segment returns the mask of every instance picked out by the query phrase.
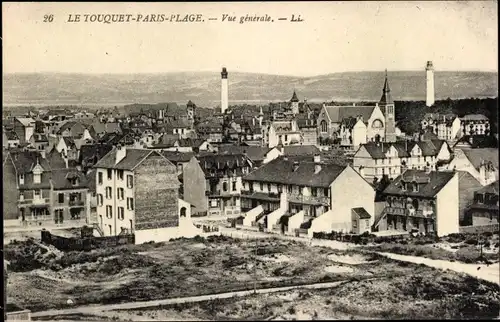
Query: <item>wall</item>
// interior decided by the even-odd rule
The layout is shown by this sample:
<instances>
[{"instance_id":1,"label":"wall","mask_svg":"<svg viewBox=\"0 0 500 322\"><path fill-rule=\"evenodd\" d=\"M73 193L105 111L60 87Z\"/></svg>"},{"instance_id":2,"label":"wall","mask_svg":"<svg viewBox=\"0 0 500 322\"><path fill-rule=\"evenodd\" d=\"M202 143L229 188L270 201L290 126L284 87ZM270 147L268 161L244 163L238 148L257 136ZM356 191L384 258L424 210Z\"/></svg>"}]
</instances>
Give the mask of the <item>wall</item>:
<instances>
[{"instance_id":1,"label":"wall","mask_svg":"<svg viewBox=\"0 0 500 322\"><path fill-rule=\"evenodd\" d=\"M441 189L437 195L436 210L436 231L438 236L442 236L459 232L459 183L458 176L455 174L445 187Z\"/></svg>"},{"instance_id":2,"label":"wall","mask_svg":"<svg viewBox=\"0 0 500 322\"><path fill-rule=\"evenodd\" d=\"M365 178L369 178L370 180L376 175L375 170L375 161L368 152L364 146L361 146L355 154L353 160L353 167L357 172L359 168L359 167L363 166L362 175Z\"/></svg>"},{"instance_id":3,"label":"wall","mask_svg":"<svg viewBox=\"0 0 500 322\"><path fill-rule=\"evenodd\" d=\"M194 206L196 212L204 212L208 210L208 199L205 194L206 188L207 190L206 184L205 175L196 158L193 157L189 162L185 165L183 173L183 199L188 202Z\"/></svg>"},{"instance_id":4,"label":"wall","mask_svg":"<svg viewBox=\"0 0 500 322\"><path fill-rule=\"evenodd\" d=\"M146 158L135 170L134 182L135 192L135 230L154 229L158 228L177 227L179 224L178 209L178 189L180 184L177 178L177 171L175 166L169 161L160 155L153 153Z\"/></svg>"},{"instance_id":5,"label":"wall","mask_svg":"<svg viewBox=\"0 0 500 322\"><path fill-rule=\"evenodd\" d=\"M3 166L3 220L18 219L19 213L17 202L19 198L19 193L17 189L17 179L14 167L9 155L6 161Z\"/></svg>"},{"instance_id":6,"label":"wall","mask_svg":"<svg viewBox=\"0 0 500 322\"><path fill-rule=\"evenodd\" d=\"M88 189L84 188L84 189L59 190L52 190L51 193L52 194L51 199L51 211L54 216L56 210L63 210L64 222L71 219L70 207L69 203L70 199L70 193L80 193L80 199L84 207L81 209L80 218L85 219L88 217L87 214L88 209L87 204L87 195ZM59 195L61 192L64 196L64 200L63 203L59 203Z\"/></svg>"},{"instance_id":7,"label":"wall","mask_svg":"<svg viewBox=\"0 0 500 322\"><path fill-rule=\"evenodd\" d=\"M78 251L89 250L99 248L113 247L122 245L127 244L134 244L135 239L133 235L110 236L104 237L85 237L87 238L75 237L70 238L54 235L48 231L44 230L41 233L41 242L52 245L60 250L67 251Z\"/></svg>"},{"instance_id":8,"label":"wall","mask_svg":"<svg viewBox=\"0 0 500 322\"><path fill-rule=\"evenodd\" d=\"M498 223L494 224L493 224L481 226L463 226L459 228L460 233L474 233L493 232L498 232L500 228Z\"/></svg>"},{"instance_id":9,"label":"wall","mask_svg":"<svg viewBox=\"0 0 500 322\"><path fill-rule=\"evenodd\" d=\"M371 215L370 224L373 226L375 210L375 191L372 186L355 171L355 170L348 166L335 180L331 185L331 209L336 213L332 217L331 230L348 232L352 230L351 219L351 208L362 207Z\"/></svg>"}]
</instances>

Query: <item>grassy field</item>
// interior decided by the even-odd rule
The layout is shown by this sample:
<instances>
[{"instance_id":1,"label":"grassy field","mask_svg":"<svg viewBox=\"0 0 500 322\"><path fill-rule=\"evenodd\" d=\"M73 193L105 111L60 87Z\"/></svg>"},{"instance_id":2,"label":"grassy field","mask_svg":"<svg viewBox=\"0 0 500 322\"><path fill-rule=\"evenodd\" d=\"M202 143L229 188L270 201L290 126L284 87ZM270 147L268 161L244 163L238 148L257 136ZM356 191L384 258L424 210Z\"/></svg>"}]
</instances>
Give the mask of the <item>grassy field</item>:
<instances>
[{"instance_id":1,"label":"grassy field","mask_svg":"<svg viewBox=\"0 0 500 322\"><path fill-rule=\"evenodd\" d=\"M149 317L164 320L172 315L180 319L259 319L277 317L303 319L303 315L321 318L358 318L375 317L379 318L418 317L464 317L468 314L474 317L491 317L494 311L498 314L500 299L500 286L451 272L444 272L423 266L397 262L380 256L353 250L339 251L318 247L310 247L297 242L272 239L255 241L233 239L225 237L211 237L206 239L177 240L166 244L148 244L87 252L73 252L63 253L32 240L10 244L5 247L5 256L11 265L7 290L9 301L19 306L36 311L54 308L67 308L66 300L71 299L77 306L95 303L105 304L199 295L253 288L254 276L257 276L257 287L287 285L342 280L349 280L346 284L327 291L292 291L279 294L257 295L242 299L233 299L128 312L111 312L94 317L98 319L142 320L147 313ZM88 316L59 317L66 320L93 320Z\"/></svg>"}]
</instances>

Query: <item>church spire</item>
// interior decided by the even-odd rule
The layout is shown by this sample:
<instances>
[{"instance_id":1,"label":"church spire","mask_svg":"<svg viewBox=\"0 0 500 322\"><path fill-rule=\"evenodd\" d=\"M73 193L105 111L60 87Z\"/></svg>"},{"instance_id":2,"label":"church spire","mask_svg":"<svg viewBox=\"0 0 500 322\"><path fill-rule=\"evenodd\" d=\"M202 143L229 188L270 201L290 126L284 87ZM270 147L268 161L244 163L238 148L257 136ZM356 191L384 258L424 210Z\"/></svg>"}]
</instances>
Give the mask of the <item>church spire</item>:
<instances>
[{"instance_id":1,"label":"church spire","mask_svg":"<svg viewBox=\"0 0 500 322\"><path fill-rule=\"evenodd\" d=\"M297 97L296 91L294 89L293 95L290 102L299 102L298 98Z\"/></svg>"},{"instance_id":2,"label":"church spire","mask_svg":"<svg viewBox=\"0 0 500 322\"><path fill-rule=\"evenodd\" d=\"M394 102L390 94L390 90L388 78L387 69L385 71L385 80L383 89L383 93L379 103L382 105L393 104L394 104Z\"/></svg>"}]
</instances>

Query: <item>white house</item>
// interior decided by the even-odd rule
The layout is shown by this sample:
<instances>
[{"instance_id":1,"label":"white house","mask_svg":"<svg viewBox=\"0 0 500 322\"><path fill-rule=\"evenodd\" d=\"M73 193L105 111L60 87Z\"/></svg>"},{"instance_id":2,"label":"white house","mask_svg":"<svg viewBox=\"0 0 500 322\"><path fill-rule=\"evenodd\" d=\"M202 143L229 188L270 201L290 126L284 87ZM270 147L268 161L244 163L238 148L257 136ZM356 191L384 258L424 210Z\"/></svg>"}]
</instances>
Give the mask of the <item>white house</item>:
<instances>
[{"instance_id":1,"label":"white house","mask_svg":"<svg viewBox=\"0 0 500 322\"><path fill-rule=\"evenodd\" d=\"M453 159L445 168L449 170L464 171L468 172L481 183L481 185L485 186L498 180L499 176L498 155L498 149L490 148L479 148L477 149L455 149L454 153L455 155Z\"/></svg>"}]
</instances>

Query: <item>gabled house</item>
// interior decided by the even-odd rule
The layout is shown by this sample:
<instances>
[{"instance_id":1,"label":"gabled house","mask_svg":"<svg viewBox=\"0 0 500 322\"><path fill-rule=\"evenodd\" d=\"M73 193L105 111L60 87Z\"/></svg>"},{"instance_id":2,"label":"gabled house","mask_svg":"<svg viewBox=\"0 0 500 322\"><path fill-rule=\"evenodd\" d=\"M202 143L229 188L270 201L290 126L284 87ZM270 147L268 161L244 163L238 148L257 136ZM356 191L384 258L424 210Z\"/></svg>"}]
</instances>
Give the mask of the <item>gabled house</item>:
<instances>
[{"instance_id":1,"label":"gabled house","mask_svg":"<svg viewBox=\"0 0 500 322\"><path fill-rule=\"evenodd\" d=\"M66 222L71 222L81 224L86 224L90 214L90 200L88 200L88 194L89 188L87 179L83 173L75 169L69 169L64 168L60 169L52 169L51 183L52 189L51 206L53 213L53 217L56 224L62 224Z\"/></svg>"},{"instance_id":2,"label":"gabled house","mask_svg":"<svg viewBox=\"0 0 500 322\"><path fill-rule=\"evenodd\" d=\"M212 143L217 142L222 142L224 132L222 123L219 120L211 119L199 123L196 127L196 131L200 137L207 137L208 142Z\"/></svg>"},{"instance_id":3,"label":"gabled house","mask_svg":"<svg viewBox=\"0 0 500 322\"><path fill-rule=\"evenodd\" d=\"M322 162L320 155L315 155L309 159L299 162L290 160L286 157L281 157L270 162L253 171L243 178L242 199L241 204L242 210L245 214L243 225L257 226L262 225L264 230L279 232L287 234L304 234L311 236L316 232L323 232L340 231L348 233L358 231L359 220L364 220L361 224L365 225L368 219L370 227L373 222L375 191L371 185L349 166L341 166ZM365 218L367 212L370 218ZM354 216L353 211L359 216Z\"/></svg>"},{"instance_id":4,"label":"gabled house","mask_svg":"<svg viewBox=\"0 0 500 322\"><path fill-rule=\"evenodd\" d=\"M425 170L407 170L391 182L382 193L382 200L384 200L384 208L376 220L374 226L374 231L417 232L442 236L459 232L459 180L457 174L451 171L430 171L429 167Z\"/></svg>"},{"instance_id":5,"label":"gabled house","mask_svg":"<svg viewBox=\"0 0 500 322\"><path fill-rule=\"evenodd\" d=\"M113 145L109 144L101 143L96 144L86 144L81 146L80 151L79 162L82 166L82 170L86 173L103 157L113 149Z\"/></svg>"},{"instance_id":6,"label":"gabled house","mask_svg":"<svg viewBox=\"0 0 500 322\"><path fill-rule=\"evenodd\" d=\"M389 143L387 142L371 142L361 145L356 152L353 159L353 167L365 178L371 182L374 178L380 179L385 175L392 179L396 178L407 169L424 169L428 166L435 170L438 163L445 163L452 159L452 153L446 141L442 140L430 140L426 141L401 141Z\"/></svg>"},{"instance_id":7,"label":"gabled house","mask_svg":"<svg viewBox=\"0 0 500 322\"><path fill-rule=\"evenodd\" d=\"M17 135L19 139L20 144L28 143L30 139L34 132L35 128L35 120L31 118L16 117L14 120L13 126L13 130Z\"/></svg>"},{"instance_id":8,"label":"gabled house","mask_svg":"<svg viewBox=\"0 0 500 322\"><path fill-rule=\"evenodd\" d=\"M31 137L29 141L30 145L35 149L40 151L44 151L48 149L49 147L49 141L47 135L38 133L34 133Z\"/></svg>"},{"instance_id":9,"label":"gabled house","mask_svg":"<svg viewBox=\"0 0 500 322\"><path fill-rule=\"evenodd\" d=\"M4 148L14 148L19 146L20 145L20 141L18 136L16 132L12 130L5 130L4 128L3 133L3 144Z\"/></svg>"},{"instance_id":10,"label":"gabled house","mask_svg":"<svg viewBox=\"0 0 500 322\"><path fill-rule=\"evenodd\" d=\"M454 159L445 167L449 170L464 171L468 172L480 182L484 186L485 186L498 180L499 169L498 162L498 149L490 148L481 148L477 149L456 149L454 152Z\"/></svg>"},{"instance_id":11,"label":"gabled house","mask_svg":"<svg viewBox=\"0 0 500 322\"><path fill-rule=\"evenodd\" d=\"M482 188L475 192L473 202L468 205L464 215L464 225L469 226L480 226L496 224L498 225L499 221L499 181L496 181Z\"/></svg>"},{"instance_id":12,"label":"gabled house","mask_svg":"<svg viewBox=\"0 0 500 322\"><path fill-rule=\"evenodd\" d=\"M32 225L39 226L52 221L51 204L51 168L47 160L43 158L39 152L27 151L13 151L8 154L3 164L3 172L4 220L13 220L18 219L21 225Z\"/></svg>"},{"instance_id":13,"label":"gabled house","mask_svg":"<svg viewBox=\"0 0 500 322\"><path fill-rule=\"evenodd\" d=\"M425 131L429 130L436 135L438 139L450 141L454 141L458 139L462 136L461 125L461 120L457 115L453 114L426 113L423 118L421 122L421 129Z\"/></svg>"},{"instance_id":14,"label":"gabled house","mask_svg":"<svg viewBox=\"0 0 500 322\"><path fill-rule=\"evenodd\" d=\"M68 137L75 139L94 139L91 135L87 125L81 122L73 121L67 121L59 127L59 128L56 132L57 136Z\"/></svg>"},{"instance_id":15,"label":"gabled house","mask_svg":"<svg viewBox=\"0 0 500 322\"><path fill-rule=\"evenodd\" d=\"M76 143L75 144L75 140L70 137L60 137L59 141L55 147L56 150L64 156L65 156L70 160L78 160L79 156L79 150Z\"/></svg>"},{"instance_id":16,"label":"gabled house","mask_svg":"<svg viewBox=\"0 0 500 322\"><path fill-rule=\"evenodd\" d=\"M218 145L218 154L242 154L247 156L251 160L253 167L258 167L271 161L277 158L283 154L276 148L272 148L257 146L247 146L228 144Z\"/></svg>"},{"instance_id":17,"label":"gabled house","mask_svg":"<svg viewBox=\"0 0 500 322\"><path fill-rule=\"evenodd\" d=\"M210 216L231 216L240 214L240 193L242 185L242 176L249 173L252 166L251 161L244 154L206 154L193 158L184 166L183 177L184 199L188 202L195 206L196 212L206 212Z\"/></svg>"}]
</instances>

